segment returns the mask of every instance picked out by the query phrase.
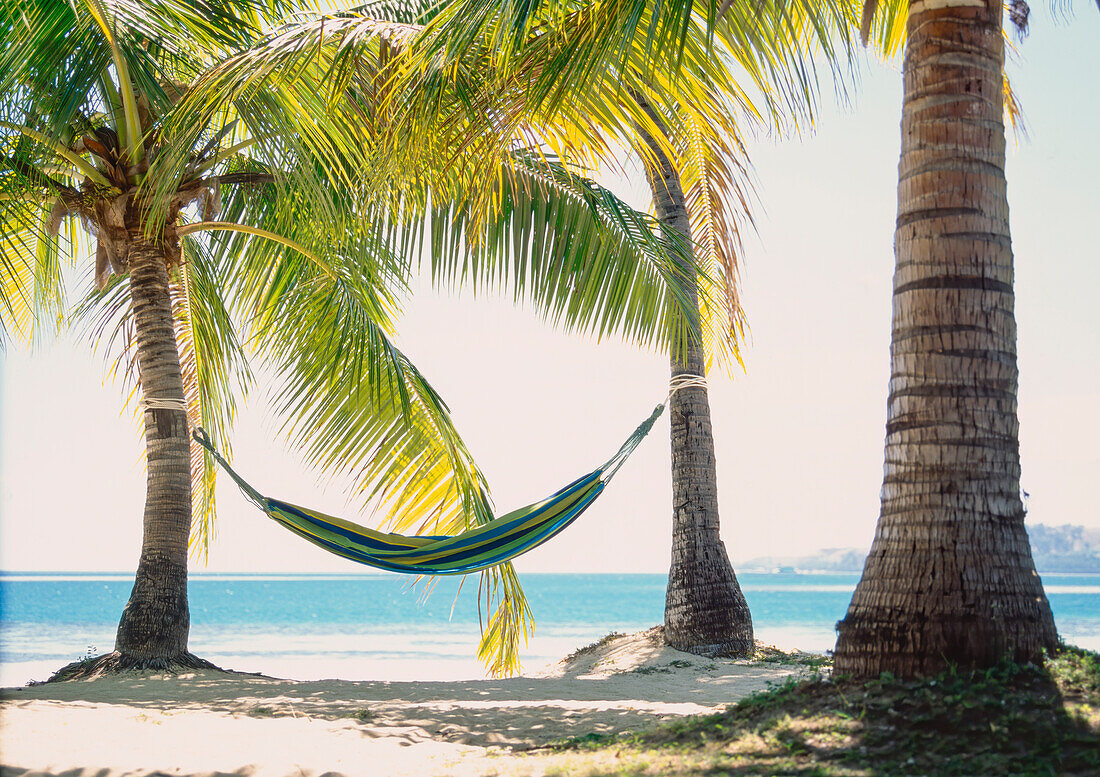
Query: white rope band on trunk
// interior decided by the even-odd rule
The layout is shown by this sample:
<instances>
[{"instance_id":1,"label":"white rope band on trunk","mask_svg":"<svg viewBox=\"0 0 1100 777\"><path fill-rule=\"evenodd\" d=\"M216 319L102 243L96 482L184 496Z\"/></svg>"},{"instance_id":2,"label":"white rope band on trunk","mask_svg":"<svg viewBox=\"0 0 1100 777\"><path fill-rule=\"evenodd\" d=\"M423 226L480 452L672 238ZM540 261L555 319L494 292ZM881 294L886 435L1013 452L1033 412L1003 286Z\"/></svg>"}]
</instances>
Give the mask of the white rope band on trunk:
<instances>
[{"instance_id":1,"label":"white rope band on trunk","mask_svg":"<svg viewBox=\"0 0 1100 777\"><path fill-rule=\"evenodd\" d=\"M155 410L159 409L170 410L178 410L187 413L189 409L187 404L184 400L171 398L144 397L140 402L140 407L144 410Z\"/></svg>"},{"instance_id":2,"label":"white rope band on trunk","mask_svg":"<svg viewBox=\"0 0 1100 777\"><path fill-rule=\"evenodd\" d=\"M666 400L666 404L676 392L686 388L697 387L706 389L708 384L704 376L689 374L681 374L671 378L669 384L670 389Z\"/></svg>"}]
</instances>

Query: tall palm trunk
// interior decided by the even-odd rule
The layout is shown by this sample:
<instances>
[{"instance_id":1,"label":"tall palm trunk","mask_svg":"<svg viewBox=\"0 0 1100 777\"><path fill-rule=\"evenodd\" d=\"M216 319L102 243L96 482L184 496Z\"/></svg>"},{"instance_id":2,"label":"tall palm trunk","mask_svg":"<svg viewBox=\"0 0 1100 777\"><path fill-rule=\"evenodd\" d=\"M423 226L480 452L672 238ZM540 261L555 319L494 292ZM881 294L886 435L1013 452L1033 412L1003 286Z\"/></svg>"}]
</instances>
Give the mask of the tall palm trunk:
<instances>
[{"instance_id":1,"label":"tall palm trunk","mask_svg":"<svg viewBox=\"0 0 1100 777\"><path fill-rule=\"evenodd\" d=\"M845 618L838 625L836 672L865 677L888 671L903 677L933 673L950 663L968 667L988 665L1006 656L1032 661L1057 642L1053 619L1031 556L1019 486L1016 341L1012 260L1004 168L1001 0L990 0L980 7L911 2L904 70L904 96L895 255L891 373L881 511L873 546Z\"/></svg>"},{"instance_id":2,"label":"tall palm trunk","mask_svg":"<svg viewBox=\"0 0 1100 777\"><path fill-rule=\"evenodd\" d=\"M664 629L666 643L678 649L701 655L743 656L752 654L754 643L751 615L720 536L716 470L710 408L706 387L694 386L678 389L669 400L673 496L673 532L672 557L666 594ZM657 216L666 228L690 238L690 221L678 173L655 139L645 136L656 164L647 164L647 176L653 195ZM673 343L670 374L705 376L705 361L701 343L695 337ZM697 306L698 288L695 272L685 271L683 293ZM654 122L663 129L660 117L641 97L635 96Z\"/></svg>"},{"instance_id":3,"label":"tall palm trunk","mask_svg":"<svg viewBox=\"0 0 1100 777\"><path fill-rule=\"evenodd\" d=\"M148 471L142 547L134 587L119 624L115 648L122 658L142 665L168 663L187 652L189 616L187 597L187 547L191 522L190 451L187 416L182 409L147 409L144 413ZM141 386L145 399L183 400L185 394L173 324L168 273L162 248L139 237L132 243L129 253L131 299Z\"/></svg>"},{"instance_id":4,"label":"tall palm trunk","mask_svg":"<svg viewBox=\"0 0 1100 777\"><path fill-rule=\"evenodd\" d=\"M189 617L187 593L187 548L191 521L190 448L187 413L179 408L145 409L144 420L147 456L147 492L143 523L143 540L134 586L117 628L115 651L92 661L79 662L59 670L53 680L93 676L105 671L132 668L214 667L187 652ZM129 283L141 389L146 400L183 400L184 392L177 344L174 332L167 266L163 247L140 236L132 237L128 251Z\"/></svg>"}]
</instances>

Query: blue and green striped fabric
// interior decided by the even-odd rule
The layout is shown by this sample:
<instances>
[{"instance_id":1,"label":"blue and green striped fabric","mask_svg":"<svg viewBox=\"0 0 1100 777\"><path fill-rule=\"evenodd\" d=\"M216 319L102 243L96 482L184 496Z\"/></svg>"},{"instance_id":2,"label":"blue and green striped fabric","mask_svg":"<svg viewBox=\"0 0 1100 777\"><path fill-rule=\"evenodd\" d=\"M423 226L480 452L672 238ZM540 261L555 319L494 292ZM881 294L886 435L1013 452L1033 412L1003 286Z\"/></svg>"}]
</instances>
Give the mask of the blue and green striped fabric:
<instances>
[{"instance_id":1,"label":"blue and green striped fabric","mask_svg":"<svg viewBox=\"0 0 1100 777\"><path fill-rule=\"evenodd\" d=\"M544 543L566 528L592 504L621 465L648 432L665 407L661 404L606 464L574 481L546 499L519 509L453 536L411 536L381 532L307 508L263 496L241 478L217 452L203 430L197 429L193 436L212 455L248 496L275 521L294 533L325 550L352 561L388 571L422 575L454 575L479 571L507 561Z\"/></svg>"}]
</instances>

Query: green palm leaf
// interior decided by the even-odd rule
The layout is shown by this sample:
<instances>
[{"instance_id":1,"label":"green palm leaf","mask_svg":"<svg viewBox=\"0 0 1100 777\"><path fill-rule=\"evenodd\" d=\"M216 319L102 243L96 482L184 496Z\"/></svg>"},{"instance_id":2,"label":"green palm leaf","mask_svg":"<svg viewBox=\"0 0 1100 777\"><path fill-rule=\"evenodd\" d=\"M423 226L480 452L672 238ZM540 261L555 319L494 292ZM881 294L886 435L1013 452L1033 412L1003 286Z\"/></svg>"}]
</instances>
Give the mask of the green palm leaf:
<instances>
[{"instance_id":1,"label":"green palm leaf","mask_svg":"<svg viewBox=\"0 0 1100 777\"><path fill-rule=\"evenodd\" d=\"M245 398L254 380L245 351L237 336L237 327L218 280L227 268L218 266L199 240L188 240L183 243L184 260L173 288L174 311L188 411L193 424L203 429L231 456L231 432L238 408L238 401ZM215 489L217 468L201 447L192 446L191 472L194 509L191 539L193 553L205 558L212 540L216 517Z\"/></svg>"}]
</instances>

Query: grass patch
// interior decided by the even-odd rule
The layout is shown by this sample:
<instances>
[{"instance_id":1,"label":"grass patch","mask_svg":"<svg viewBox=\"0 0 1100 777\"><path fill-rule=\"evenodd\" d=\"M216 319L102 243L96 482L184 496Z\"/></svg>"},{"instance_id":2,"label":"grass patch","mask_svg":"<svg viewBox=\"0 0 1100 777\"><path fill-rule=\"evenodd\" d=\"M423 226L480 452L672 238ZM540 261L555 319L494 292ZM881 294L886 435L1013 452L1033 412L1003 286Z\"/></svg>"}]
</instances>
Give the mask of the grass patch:
<instances>
[{"instance_id":1,"label":"grass patch","mask_svg":"<svg viewBox=\"0 0 1100 777\"><path fill-rule=\"evenodd\" d=\"M248 714L253 717L271 717L275 715L276 711L273 707L263 706L255 706L249 710Z\"/></svg>"},{"instance_id":2,"label":"grass patch","mask_svg":"<svg viewBox=\"0 0 1100 777\"><path fill-rule=\"evenodd\" d=\"M957 777L984 775L1031 777L1100 775L1100 655L1073 648L1063 648L1040 667L1005 663L981 672L947 672L927 680L903 681L888 675L866 682L818 676L807 680L792 679L746 699L716 715L683 719L644 733L613 736L590 735L558 745L558 749L591 756L596 769L578 770L578 774L723 774L743 776L798 775L802 777L847 777L854 775ZM601 763L612 748L622 771L603 772ZM643 759L651 766L644 769L631 768Z\"/></svg>"},{"instance_id":3,"label":"grass patch","mask_svg":"<svg viewBox=\"0 0 1100 777\"><path fill-rule=\"evenodd\" d=\"M1078 696L1095 698L1100 692L1100 654L1095 653L1072 646L1060 645L1055 655L1048 659L1047 665L1054 679L1067 697L1073 698Z\"/></svg>"}]
</instances>

